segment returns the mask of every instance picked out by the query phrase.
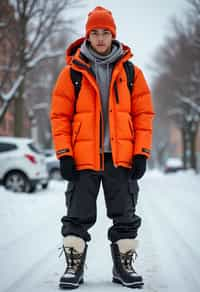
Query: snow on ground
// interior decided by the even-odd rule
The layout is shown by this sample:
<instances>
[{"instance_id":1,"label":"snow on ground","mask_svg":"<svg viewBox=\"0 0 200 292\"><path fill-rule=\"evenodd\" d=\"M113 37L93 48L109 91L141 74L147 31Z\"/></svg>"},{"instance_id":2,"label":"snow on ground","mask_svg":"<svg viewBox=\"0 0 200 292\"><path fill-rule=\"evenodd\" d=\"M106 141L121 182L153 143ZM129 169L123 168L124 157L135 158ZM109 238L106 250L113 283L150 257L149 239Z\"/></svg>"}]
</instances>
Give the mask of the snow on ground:
<instances>
[{"instance_id":1,"label":"snow on ground","mask_svg":"<svg viewBox=\"0 0 200 292\"><path fill-rule=\"evenodd\" d=\"M200 218L200 196L199 192L200 180L200 175L196 175L192 172L183 172L165 175L155 170L147 173L145 177L140 181L140 193L137 212L143 219L143 224L140 230L138 238L140 242L136 264L136 269L143 274L145 283L143 291L158 292L173 292L177 291L186 292L193 292L200 291L200 280L199 276L200 264L200 230L198 225ZM65 204L64 191L67 184L63 182L51 182L48 190L41 190L34 194L15 194L7 191L0 186L0 292L50 292L58 290L58 280L64 269L64 256L58 258L59 252L58 248L62 245L62 239L60 233L61 224L60 219L65 212ZM112 266L109 243L106 238L107 230L111 223L106 214L102 188L98 200L98 217L96 225L91 230L92 240L89 244L87 262L87 268L85 274L85 284L78 290L87 291L106 291L112 292L131 290L110 282L112 277L111 271Z\"/></svg>"}]
</instances>

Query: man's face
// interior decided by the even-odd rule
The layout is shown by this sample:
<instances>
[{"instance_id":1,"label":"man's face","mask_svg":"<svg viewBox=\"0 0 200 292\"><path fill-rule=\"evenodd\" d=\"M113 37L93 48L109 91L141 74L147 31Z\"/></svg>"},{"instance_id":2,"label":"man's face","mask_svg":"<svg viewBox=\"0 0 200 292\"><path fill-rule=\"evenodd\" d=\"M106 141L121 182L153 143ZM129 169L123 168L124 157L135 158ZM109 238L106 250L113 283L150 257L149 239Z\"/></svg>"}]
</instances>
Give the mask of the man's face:
<instances>
[{"instance_id":1,"label":"man's face","mask_svg":"<svg viewBox=\"0 0 200 292\"><path fill-rule=\"evenodd\" d=\"M113 39L111 31L110 31L106 29L95 29L91 31L88 38L90 42L92 47L98 54L102 55L106 55L110 53Z\"/></svg>"}]
</instances>

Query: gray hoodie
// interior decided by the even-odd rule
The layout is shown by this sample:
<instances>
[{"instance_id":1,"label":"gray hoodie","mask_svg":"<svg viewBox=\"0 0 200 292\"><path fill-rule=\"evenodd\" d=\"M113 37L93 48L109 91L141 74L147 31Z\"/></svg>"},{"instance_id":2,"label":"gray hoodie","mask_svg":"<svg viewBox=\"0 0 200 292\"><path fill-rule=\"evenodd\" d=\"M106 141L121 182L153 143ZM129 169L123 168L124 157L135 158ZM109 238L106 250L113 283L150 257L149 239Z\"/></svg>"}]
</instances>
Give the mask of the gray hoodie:
<instances>
[{"instance_id":1,"label":"gray hoodie","mask_svg":"<svg viewBox=\"0 0 200 292\"><path fill-rule=\"evenodd\" d=\"M101 101L103 114L104 124L104 152L111 152L110 139L109 127L108 114L108 105L109 91L112 72L113 67L115 62L123 55L123 51L122 46L119 41L114 40L112 46L112 50L108 55L104 56L105 55L100 55L93 50L92 49L89 42L87 40L82 44L81 49L81 53L86 56L89 60L92 68L95 73L97 82L100 90Z\"/></svg>"}]
</instances>

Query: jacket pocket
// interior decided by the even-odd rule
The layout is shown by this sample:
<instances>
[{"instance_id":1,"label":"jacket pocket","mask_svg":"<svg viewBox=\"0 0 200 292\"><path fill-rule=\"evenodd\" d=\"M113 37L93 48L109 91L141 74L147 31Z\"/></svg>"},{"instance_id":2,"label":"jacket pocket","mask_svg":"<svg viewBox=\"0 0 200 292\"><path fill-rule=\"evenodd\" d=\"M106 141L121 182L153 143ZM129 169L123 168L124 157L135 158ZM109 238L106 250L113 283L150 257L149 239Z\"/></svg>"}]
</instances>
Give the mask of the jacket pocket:
<instances>
[{"instance_id":1,"label":"jacket pocket","mask_svg":"<svg viewBox=\"0 0 200 292\"><path fill-rule=\"evenodd\" d=\"M128 119L129 126L132 136L133 138L134 136L134 130L132 121L130 117Z\"/></svg>"},{"instance_id":2,"label":"jacket pocket","mask_svg":"<svg viewBox=\"0 0 200 292\"><path fill-rule=\"evenodd\" d=\"M80 130L81 124L81 122L74 122L72 126L72 132L73 130L72 135L72 145L73 147L75 143Z\"/></svg>"}]
</instances>

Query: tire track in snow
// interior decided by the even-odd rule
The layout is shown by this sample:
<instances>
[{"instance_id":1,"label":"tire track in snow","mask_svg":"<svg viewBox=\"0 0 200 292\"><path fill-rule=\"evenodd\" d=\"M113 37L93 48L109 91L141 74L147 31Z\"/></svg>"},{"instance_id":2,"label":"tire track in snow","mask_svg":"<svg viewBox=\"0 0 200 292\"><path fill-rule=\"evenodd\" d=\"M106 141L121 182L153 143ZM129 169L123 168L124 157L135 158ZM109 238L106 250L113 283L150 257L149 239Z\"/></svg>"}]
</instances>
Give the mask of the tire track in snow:
<instances>
[{"instance_id":1,"label":"tire track in snow","mask_svg":"<svg viewBox=\"0 0 200 292\"><path fill-rule=\"evenodd\" d=\"M166 284L169 286L173 286L174 289L178 289L181 291L195 292L200 290L199 279L199 267L200 261L199 257L188 244L185 239L180 233L177 227L176 227L170 222L169 217L166 213L166 209L160 209L160 205L158 205L157 200L158 198L152 196L150 199L147 195L145 204L147 209L149 209L147 213L153 227L156 227L155 237L156 235L158 239L155 239L155 245L161 247L160 253L160 257L162 266L167 264L167 267L165 267ZM188 287L188 290L185 289Z\"/></svg>"},{"instance_id":2,"label":"tire track in snow","mask_svg":"<svg viewBox=\"0 0 200 292\"><path fill-rule=\"evenodd\" d=\"M1 272L1 287L0 291L6 291L7 289L10 291L16 291L10 287L14 288L16 283L19 286L20 281L25 280L25 275L28 276L32 274L27 271L31 271L33 272L37 270L37 265L43 263L47 257L46 254L51 252L55 247L58 243L59 235L60 237L59 229L60 229L58 225L59 221L55 212L52 217L47 220L41 221L40 227L39 224L29 232L24 233L21 237L14 240L13 239L13 243L8 245L6 249L0 250L0 254L1 264L3 268ZM58 252L55 254L58 255Z\"/></svg>"},{"instance_id":3,"label":"tire track in snow","mask_svg":"<svg viewBox=\"0 0 200 292\"><path fill-rule=\"evenodd\" d=\"M167 291L167 286L164 281L159 260L159 252L155 244L154 245L155 236L153 232L153 226L149 220L149 214L148 216L149 211L147 211L146 206L144 199L139 197L138 207L137 208L138 212L136 212L142 219L142 225L138 235L139 243L139 250L138 248L139 259L136 260L136 271L139 267L138 271L142 273L144 280L144 286L143 291L146 292L152 291L153 292L163 292Z\"/></svg>"},{"instance_id":4,"label":"tire track in snow","mask_svg":"<svg viewBox=\"0 0 200 292\"><path fill-rule=\"evenodd\" d=\"M29 292L32 291L36 291L36 289L42 278L50 271L52 267L52 263L55 263L55 254L59 254L56 251L57 247L53 247L55 248L50 249L47 253L30 267L16 280L5 289L1 291L4 292L13 292L21 291L19 292L25 291L28 289ZM54 292L55 290L55 286L57 285L54 285ZM49 288L48 286L48 291L50 291Z\"/></svg>"},{"instance_id":5,"label":"tire track in snow","mask_svg":"<svg viewBox=\"0 0 200 292\"><path fill-rule=\"evenodd\" d=\"M195 202L198 193L191 192L191 189L185 190L176 189L176 193L178 190L178 194L174 195L173 196L173 192L168 193L166 191L166 194L155 192L151 199L149 203L153 202L157 207L158 211L162 211L161 215L167 220L169 225L173 228L175 233L179 236L182 241L187 248L193 254L193 258L197 259L197 263L200 268L200 253L199 246L195 243L200 241L200 234L198 231L198 223L199 213L197 209L199 205L197 201ZM181 199L184 190L188 195L190 200L185 201ZM174 192L175 187L172 183L172 188Z\"/></svg>"}]
</instances>

